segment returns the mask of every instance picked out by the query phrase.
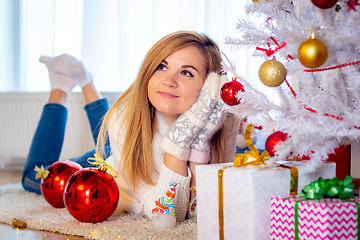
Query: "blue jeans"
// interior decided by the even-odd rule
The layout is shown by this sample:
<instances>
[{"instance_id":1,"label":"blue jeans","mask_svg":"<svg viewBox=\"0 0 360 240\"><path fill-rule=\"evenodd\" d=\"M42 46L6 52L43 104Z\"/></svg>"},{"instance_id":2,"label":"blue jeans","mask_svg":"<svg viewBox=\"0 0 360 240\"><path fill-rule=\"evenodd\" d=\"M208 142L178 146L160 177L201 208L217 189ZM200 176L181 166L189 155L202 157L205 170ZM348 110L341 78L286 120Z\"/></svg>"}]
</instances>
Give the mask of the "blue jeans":
<instances>
[{"instance_id":1,"label":"blue jeans","mask_svg":"<svg viewBox=\"0 0 360 240\"><path fill-rule=\"evenodd\" d=\"M31 144L22 177L22 185L25 190L41 194L40 185L41 179L35 179L36 173L34 170L36 164L39 168L42 164L45 169L53 163L59 160L64 138L68 110L63 105L52 103L50 103L45 105ZM100 100L87 104L84 108L87 114L94 140L96 142L102 120L103 117L108 110L108 103L106 99L100 99ZM86 162L88 158L93 156L96 150L92 150L71 160L77 162L84 168L94 166ZM110 154L110 147L108 142L105 148L105 158Z\"/></svg>"}]
</instances>

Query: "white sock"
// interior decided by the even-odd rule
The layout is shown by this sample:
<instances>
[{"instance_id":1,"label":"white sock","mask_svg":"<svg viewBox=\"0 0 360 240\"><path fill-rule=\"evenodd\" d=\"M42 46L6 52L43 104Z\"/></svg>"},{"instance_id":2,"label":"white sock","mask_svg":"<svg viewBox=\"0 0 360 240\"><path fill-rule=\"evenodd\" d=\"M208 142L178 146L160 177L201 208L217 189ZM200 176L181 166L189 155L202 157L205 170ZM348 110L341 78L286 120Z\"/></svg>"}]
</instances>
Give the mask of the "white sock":
<instances>
[{"instance_id":1,"label":"white sock","mask_svg":"<svg viewBox=\"0 0 360 240\"><path fill-rule=\"evenodd\" d=\"M91 73L87 71L83 63L74 57L70 55L66 54L64 54L54 57L41 56L39 60L39 61L43 63L48 67L49 71L52 71L60 74L65 75L71 78L82 88L93 80Z\"/></svg>"},{"instance_id":2,"label":"white sock","mask_svg":"<svg viewBox=\"0 0 360 240\"><path fill-rule=\"evenodd\" d=\"M51 85L51 89L60 89L66 93L69 94L76 85L75 81L71 78L65 75L57 73L51 70L49 70L49 76Z\"/></svg>"}]
</instances>

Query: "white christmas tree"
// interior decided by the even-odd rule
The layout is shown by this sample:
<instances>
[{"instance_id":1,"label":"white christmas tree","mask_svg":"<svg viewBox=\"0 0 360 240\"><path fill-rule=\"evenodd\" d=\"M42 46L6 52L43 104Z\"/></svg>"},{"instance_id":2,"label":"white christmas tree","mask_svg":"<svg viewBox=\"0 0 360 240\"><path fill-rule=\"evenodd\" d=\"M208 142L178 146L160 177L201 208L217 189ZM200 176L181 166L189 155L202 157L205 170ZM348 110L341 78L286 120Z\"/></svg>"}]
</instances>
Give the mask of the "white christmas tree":
<instances>
[{"instance_id":1,"label":"white christmas tree","mask_svg":"<svg viewBox=\"0 0 360 240\"><path fill-rule=\"evenodd\" d=\"M318 0L299 0L295 1L285 0L260 0L250 4L246 9L248 16L257 15L256 22L240 19L237 24L239 36L229 36L225 41L234 51L246 48L253 51L253 56L262 57L265 63L275 57L286 69L286 79L279 87L267 87L275 90L281 101L274 101L241 75L236 69L236 60L230 59L227 70L231 72L244 87L244 91L238 91L237 97L242 102L235 106L230 106L229 110L238 116L258 126L262 126L264 135L270 135L274 129L287 134L288 138L281 145L276 147L276 154L270 159L269 163L288 158L306 156L310 157L309 167L324 160L340 145L359 141L360 137L360 45L358 41L360 34L360 7L357 0L330 1ZM327 56L322 55L319 59L312 59L311 53L299 49L301 44L305 42L311 34L315 34L315 39L320 40L325 46L317 46L317 51L327 51ZM273 82L281 80L277 74L282 70L272 68L271 63L259 71ZM332 4L325 9L319 8L317 4ZM298 58L305 58L301 63Z\"/></svg>"}]
</instances>

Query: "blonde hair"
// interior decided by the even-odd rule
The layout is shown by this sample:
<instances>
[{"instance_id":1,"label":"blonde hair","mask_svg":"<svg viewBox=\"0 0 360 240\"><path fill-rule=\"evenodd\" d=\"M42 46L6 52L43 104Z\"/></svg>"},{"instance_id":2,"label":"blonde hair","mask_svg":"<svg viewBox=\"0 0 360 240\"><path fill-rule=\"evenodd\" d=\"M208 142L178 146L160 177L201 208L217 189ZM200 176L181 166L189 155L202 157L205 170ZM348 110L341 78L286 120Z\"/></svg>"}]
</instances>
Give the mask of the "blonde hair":
<instances>
[{"instance_id":1,"label":"blonde hair","mask_svg":"<svg viewBox=\"0 0 360 240\"><path fill-rule=\"evenodd\" d=\"M153 184L152 177L155 170L153 165L152 148L152 143L153 137L156 131L155 114L155 108L150 102L147 94L148 82L158 66L164 59L173 53L187 46L196 46L203 55L206 61L206 74L212 71L220 72L222 68L221 63L221 55L218 47L215 42L205 35L194 32L186 31L180 31L168 35L159 40L147 53L142 63L136 79L130 87L125 91L108 111L103 120L97 144L97 149L102 153L107 137L107 123L114 115L118 121L120 114L123 121L118 123L126 129L125 142L122 151L122 165L124 177L135 185L140 180L148 184ZM212 149L212 159L216 159L220 160L221 145L219 140L213 140L214 146Z\"/></svg>"}]
</instances>

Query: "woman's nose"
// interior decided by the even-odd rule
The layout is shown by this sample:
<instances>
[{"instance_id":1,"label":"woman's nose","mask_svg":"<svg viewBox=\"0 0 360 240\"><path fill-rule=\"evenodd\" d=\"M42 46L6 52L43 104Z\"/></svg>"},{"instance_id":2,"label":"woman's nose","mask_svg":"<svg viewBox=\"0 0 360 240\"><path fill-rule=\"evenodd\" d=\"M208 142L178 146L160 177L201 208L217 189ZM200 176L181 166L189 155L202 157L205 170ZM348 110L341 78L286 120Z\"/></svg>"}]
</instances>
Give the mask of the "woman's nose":
<instances>
[{"instance_id":1,"label":"woman's nose","mask_svg":"<svg viewBox=\"0 0 360 240\"><path fill-rule=\"evenodd\" d=\"M177 87L178 85L178 80L175 74L167 74L164 79L163 84L165 84L170 87Z\"/></svg>"}]
</instances>

